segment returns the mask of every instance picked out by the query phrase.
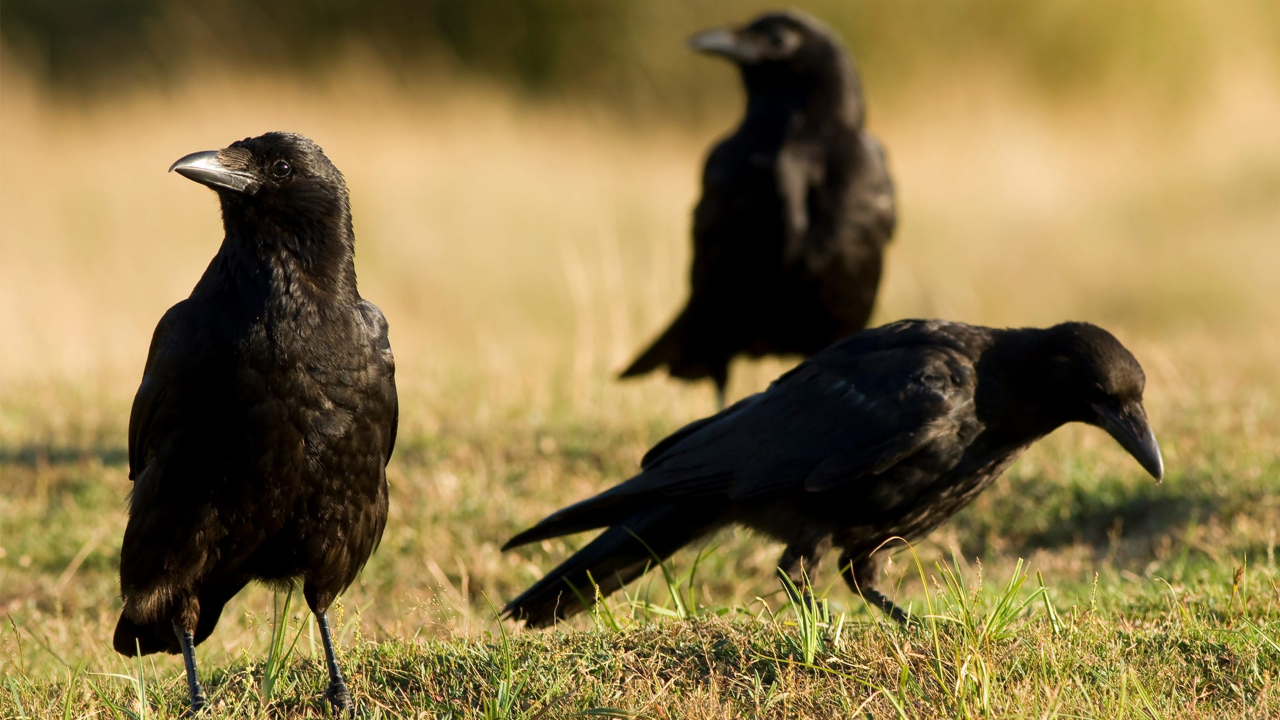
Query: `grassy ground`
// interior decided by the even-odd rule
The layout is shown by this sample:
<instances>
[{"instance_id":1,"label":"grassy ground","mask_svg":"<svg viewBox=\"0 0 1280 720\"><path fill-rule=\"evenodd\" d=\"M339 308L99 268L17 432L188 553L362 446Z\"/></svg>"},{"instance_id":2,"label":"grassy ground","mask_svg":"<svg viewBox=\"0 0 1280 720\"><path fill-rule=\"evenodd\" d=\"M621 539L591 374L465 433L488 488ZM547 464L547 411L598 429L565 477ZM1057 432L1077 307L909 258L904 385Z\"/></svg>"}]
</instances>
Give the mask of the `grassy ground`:
<instances>
[{"instance_id":1,"label":"grassy ground","mask_svg":"<svg viewBox=\"0 0 1280 720\"><path fill-rule=\"evenodd\" d=\"M872 89L873 125L890 149L904 214L877 317L939 316L997 325L1043 325L1072 317L1112 327L1148 369L1148 408L1166 455L1167 481L1157 486L1099 430L1067 427L1032 450L967 511L887 567L886 586L935 620L907 630L888 627L824 569L818 576L832 615L787 609L772 568L782 548L734 531L673 559L679 604L657 572L608 604L612 612L537 634L499 624L492 610L587 538L548 542L504 556L500 543L553 509L628 477L650 443L712 408L711 390L654 379L621 386L610 377L682 301L689 215L703 146L732 120L728 111L704 127L623 129L594 107L529 106L477 88L406 89L358 67L304 87L249 78L209 76L164 96L134 94L84 108L51 102L16 74L4 74L0 118L0 562L0 717L174 715L183 708L182 664L168 656L125 662L107 644L119 607L115 576L127 483L124 427L150 333L162 311L189 291L221 237L212 194L163 171L174 158L272 128L298 129L320 140L353 187L361 290L389 315L403 401L401 440L390 468L393 512L381 547L345 598L336 622L354 693L372 714L393 717L816 717L845 716L1207 717L1280 715L1280 574L1275 556L1280 510L1280 305L1275 302L1280 260L1280 97L1273 73L1242 63L1207 85L1206 95L1175 108L1146 106L1123 93L1052 107L1027 101L997 73L895 96ZM312 628L294 604L275 621L281 598L254 587L232 602L199 656L212 700L226 715L320 715L323 668ZM732 394L758 390L787 365L770 361L736 367ZM1030 580L1006 593L1021 558Z\"/></svg>"}]
</instances>

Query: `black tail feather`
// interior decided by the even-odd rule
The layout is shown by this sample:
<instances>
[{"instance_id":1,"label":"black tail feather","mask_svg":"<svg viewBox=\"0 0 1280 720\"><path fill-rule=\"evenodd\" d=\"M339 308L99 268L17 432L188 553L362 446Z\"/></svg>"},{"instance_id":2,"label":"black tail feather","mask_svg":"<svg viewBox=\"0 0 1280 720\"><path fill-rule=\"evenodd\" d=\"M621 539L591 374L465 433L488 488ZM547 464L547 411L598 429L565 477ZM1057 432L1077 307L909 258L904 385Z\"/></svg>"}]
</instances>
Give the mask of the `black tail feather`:
<instances>
[{"instance_id":1,"label":"black tail feather","mask_svg":"<svg viewBox=\"0 0 1280 720\"><path fill-rule=\"evenodd\" d=\"M172 613L162 613L161 618L145 622L138 622L122 614L116 627L113 638L113 647L119 653L126 656L148 655L159 652L181 654L181 648L173 627ZM204 588L198 598L199 616L194 633L194 643L199 646L215 629L225 604L246 585L245 581L239 580L233 583Z\"/></svg>"},{"instance_id":2,"label":"black tail feather","mask_svg":"<svg viewBox=\"0 0 1280 720\"><path fill-rule=\"evenodd\" d=\"M658 338L619 375L620 380L647 374L664 366L671 377L692 381L711 379L716 385L721 408L724 406L723 395L727 380L730 361L736 350L715 339L719 335L704 328L705 322L694 321L691 308L686 308Z\"/></svg>"},{"instance_id":3,"label":"black tail feather","mask_svg":"<svg viewBox=\"0 0 1280 720\"><path fill-rule=\"evenodd\" d=\"M171 621L167 619L149 623L138 623L122 615L115 629L113 639L113 647L119 653L126 656L146 655L161 652L177 655L180 651L180 646Z\"/></svg>"},{"instance_id":4,"label":"black tail feather","mask_svg":"<svg viewBox=\"0 0 1280 720\"><path fill-rule=\"evenodd\" d=\"M666 366L678 365L682 354L685 316L682 312L662 334L619 375L620 379L640 376Z\"/></svg>"},{"instance_id":5,"label":"black tail feather","mask_svg":"<svg viewBox=\"0 0 1280 720\"><path fill-rule=\"evenodd\" d=\"M506 616L523 621L530 627L544 627L583 611L595 602L597 585L601 597L609 595L679 549L721 525L717 513L708 507L686 505L679 507L666 506L645 511L611 527L508 604L503 611Z\"/></svg>"},{"instance_id":6,"label":"black tail feather","mask_svg":"<svg viewBox=\"0 0 1280 720\"><path fill-rule=\"evenodd\" d=\"M529 543L615 525L636 515L639 499L634 495L622 495L616 492L619 485L600 494L561 509L544 519L534 526L514 536L501 549L506 551Z\"/></svg>"}]
</instances>

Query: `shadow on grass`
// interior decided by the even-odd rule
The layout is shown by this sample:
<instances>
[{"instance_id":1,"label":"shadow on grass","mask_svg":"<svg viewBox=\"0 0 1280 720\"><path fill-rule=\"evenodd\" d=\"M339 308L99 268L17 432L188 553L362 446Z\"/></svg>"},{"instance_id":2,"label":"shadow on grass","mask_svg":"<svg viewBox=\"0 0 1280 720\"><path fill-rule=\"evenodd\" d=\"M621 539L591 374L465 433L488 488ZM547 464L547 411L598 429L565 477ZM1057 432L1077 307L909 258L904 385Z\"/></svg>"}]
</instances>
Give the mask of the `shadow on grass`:
<instances>
[{"instance_id":1,"label":"shadow on grass","mask_svg":"<svg viewBox=\"0 0 1280 720\"><path fill-rule=\"evenodd\" d=\"M127 449L122 447L81 447L59 446L48 444L28 444L17 447L0 446L0 466L13 466L31 469L39 467L76 465L94 461L108 467L124 465L128 459Z\"/></svg>"},{"instance_id":2,"label":"shadow on grass","mask_svg":"<svg viewBox=\"0 0 1280 720\"><path fill-rule=\"evenodd\" d=\"M1227 487L1210 476L1186 475L1162 484L1104 483L1095 487L1056 484L1039 478L1028 478L983 508L977 508L966 518L958 518L966 556L985 556L991 538L999 538L1001 551L1025 557L1035 550L1050 550L1073 545L1087 545L1104 552L1118 541L1149 541L1153 547L1168 536L1179 537L1190 527L1241 512L1249 512L1276 502L1257 486Z\"/></svg>"}]
</instances>

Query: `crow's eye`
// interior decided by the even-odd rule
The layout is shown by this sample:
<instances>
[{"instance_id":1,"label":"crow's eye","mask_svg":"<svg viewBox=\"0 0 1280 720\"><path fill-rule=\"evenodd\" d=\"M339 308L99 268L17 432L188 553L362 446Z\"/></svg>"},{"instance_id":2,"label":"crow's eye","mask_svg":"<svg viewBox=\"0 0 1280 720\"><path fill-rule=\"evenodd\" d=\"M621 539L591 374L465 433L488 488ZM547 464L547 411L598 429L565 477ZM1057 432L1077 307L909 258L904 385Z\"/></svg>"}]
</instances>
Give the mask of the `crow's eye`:
<instances>
[{"instance_id":1,"label":"crow's eye","mask_svg":"<svg viewBox=\"0 0 1280 720\"><path fill-rule=\"evenodd\" d=\"M271 169L272 176L276 179L282 179L287 177L291 174L292 169L288 162L284 160L277 160L274 164Z\"/></svg>"}]
</instances>

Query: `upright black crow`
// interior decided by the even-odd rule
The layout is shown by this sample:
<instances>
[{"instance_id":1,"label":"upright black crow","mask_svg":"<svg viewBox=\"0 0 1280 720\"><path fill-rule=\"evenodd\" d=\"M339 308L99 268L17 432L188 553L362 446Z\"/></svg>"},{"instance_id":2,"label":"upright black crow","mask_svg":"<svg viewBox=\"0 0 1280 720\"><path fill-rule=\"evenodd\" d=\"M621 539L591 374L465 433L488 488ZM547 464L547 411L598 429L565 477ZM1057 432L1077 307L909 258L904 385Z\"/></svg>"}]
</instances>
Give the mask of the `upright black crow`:
<instances>
[{"instance_id":1,"label":"upright black crow","mask_svg":"<svg viewBox=\"0 0 1280 720\"><path fill-rule=\"evenodd\" d=\"M326 696L339 712L353 706L336 658L325 610L355 577L380 540L389 510L385 469L395 441L398 407L387 322L381 311L358 295L353 259L353 231L347 187L339 171L310 139L294 133L270 133L218 150L187 155L169 168L218 192L226 238L189 298L169 309L157 327L129 422L130 477L135 480L121 555L122 613L114 635L114 648L122 654L183 653L194 711L206 703L195 668L194 647L214 631L224 604L253 579L284 586L301 580L304 597L319 623L331 679Z\"/></svg>"},{"instance_id":2,"label":"upright black crow","mask_svg":"<svg viewBox=\"0 0 1280 720\"><path fill-rule=\"evenodd\" d=\"M868 324L881 276L883 251L896 226L894 191L880 143L864 130L865 109L857 70L831 31L809 16L793 11L766 14L740 30L709 29L689 41L694 50L724 56L739 65L747 96L746 116L735 132L712 149L703 173L703 195L694 212L691 290L687 305L664 333L621 374L624 379L666 366L672 376L693 380L710 377L722 408L729 364L736 355L811 354Z\"/></svg>"},{"instance_id":3,"label":"upright black crow","mask_svg":"<svg viewBox=\"0 0 1280 720\"><path fill-rule=\"evenodd\" d=\"M712 417L692 423L659 443L641 460L642 473L594 497L562 509L509 541L503 549L600 527L608 529L504 608L507 614L540 627L583 610L593 600L592 579L606 595L642 574L651 564L701 536L731 524L744 525L788 544L779 564L798 586L828 548L839 547L841 572L850 587L900 621L907 615L875 588L878 559L870 554L888 538L922 538L988 487L1030 444L1067 422L1084 422L1106 429L1153 477L1163 478L1162 459L1143 407L1144 374L1137 360L1107 331L1087 323L1067 323L1046 329L992 329L936 320L911 320L857 333L813 356L777 380L767 391L747 398Z\"/></svg>"}]
</instances>

